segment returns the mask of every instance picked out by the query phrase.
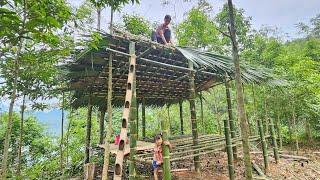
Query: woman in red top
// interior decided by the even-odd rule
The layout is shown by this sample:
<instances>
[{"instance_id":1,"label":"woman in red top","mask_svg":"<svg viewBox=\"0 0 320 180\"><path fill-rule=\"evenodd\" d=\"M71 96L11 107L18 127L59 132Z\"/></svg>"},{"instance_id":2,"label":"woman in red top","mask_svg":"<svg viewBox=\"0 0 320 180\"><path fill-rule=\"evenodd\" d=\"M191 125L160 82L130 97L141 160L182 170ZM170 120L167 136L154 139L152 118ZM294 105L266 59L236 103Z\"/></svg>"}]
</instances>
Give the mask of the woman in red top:
<instances>
[{"instance_id":1,"label":"woman in red top","mask_svg":"<svg viewBox=\"0 0 320 180\"><path fill-rule=\"evenodd\" d=\"M162 146L165 145L169 146L170 150L172 147L172 146L169 141L167 141L163 142L161 134L155 136L155 143L154 152L153 163L152 163L154 171L154 179L157 180L158 180L158 174L159 168L163 163Z\"/></svg>"}]
</instances>

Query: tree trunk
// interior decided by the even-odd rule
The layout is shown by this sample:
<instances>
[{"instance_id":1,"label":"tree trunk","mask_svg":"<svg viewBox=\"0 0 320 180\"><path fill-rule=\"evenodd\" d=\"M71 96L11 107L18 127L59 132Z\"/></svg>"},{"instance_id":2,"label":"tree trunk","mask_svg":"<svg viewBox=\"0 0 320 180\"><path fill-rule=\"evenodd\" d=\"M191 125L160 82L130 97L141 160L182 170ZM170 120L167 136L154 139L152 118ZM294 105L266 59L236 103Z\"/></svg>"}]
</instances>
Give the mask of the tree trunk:
<instances>
[{"instance_id":1,"label":"tree trunk","mask_svg":"<svg viewBox=\"0 0 320 180\"><path fill-rule=\"evenodd\" d=\"M62 99L61 114L61 134L60 149L60 171L63 176L63 161L64 163L63 156L63 149L64 139L63 137L64 133L63 129L64 125L64 104L65 104L64 100L65 96L64 98L64 92L62 92Z\"/></svg>"},{"instance_id":2,"label":"tree trunk","mask_svg":"<svg viewBox=\"0 0 320 180\"><path fill-rule=\"evenodd\" d=\"M280 112L278 109L277 115L277 119L276 124L277 134L279 142L279 149L282 150L282 138L281 134L280 119Z\"/></svg>"},{"instance_id":3,"label":"tree trunk","mask_svg":"<svg viewBox=\"0 0 320 180\"><path fill-rule=\"evenodd\" d=\"M277 142L276 136L274 128L273 120L274 119L270 118L270 127L272 139L273 149L275 161L278 165L279 160L279 156Z\"/></svg>"},{"instance_id":4,"label":"tree trunk","mask_svg":"<svg viewBox=\"0 0 320 180\"><path fill-rule=\"evenodd\" d=\"M252 136L252 124L251 126L250 121L248 117L247 110L245 109L247 122L249 127L248 131L249 129L249 136ZM245 87L243 83L242 84L242 88L244 100L245 106L247 102L247 100L245 91Z\"/></svg>"},{"instance_id":5,"label":"tree trunk","mask_svg":"<svg viewBox=\"0 0 320 180\"><path fill-rule=\"evenodd\" d=\"M201 118L202 130L204 131L202 131L205 135L206 131L204 122L204 118L203 105L203 99L202 92L200 92L200 98L199 96L200 100L201 114Z\"/></svg>"},{"instance_id":6,"label":"tree trunk","mask_svg":"<svg viewBox=\"0 0 320 180\"><path fill-rule=\"evenodd\" d=\"M292 118L290 118L290 114L289 113L286 117L286 118L288 121L289 136L289 139L291 147L293 146L292 142L293 144L292 130ZM289 115L289 119L288 117Z\"/></svg>"},{"instance_id":7,"label":"tree trunk","mask_svg":"<svg viewBox=\"0 0 320 180\"><path fill-rule=\"evenodd\" d=\"M214 97L214 108L216 116L218 128L218 134L221 135L222 133L221 123L220 121L221 117L220 119L220 114L218 108L218 103L216 99L216 97Z\"/></svg>"},{"instance_id":8,"label":"tree trunk","mask_svg":"<svg viewBox=\"0 0 320 180\"><path fill-rule=\"evenodd\" d=\"M180 120L180 126L181 134L183 135L184 134L183 119L183 108L182 103L183 103L181 99L179 102L179 106Z\"/></svg>"},{"instance_id":9,"label":"tree trunk","mask_svg":"<svg viewBox=\"0 0 320 180\"><path fill-rule=\"evenodd\" d=\"M65 144L66 148L66 167L68 167L69 160L68 162L69 156L69 142L70 130L72 121L71 121L73 117L73 111L71 108L70 112L68 124L66 135L66 143L65 141L66 145Z\"/></svg>"},{"instance_id":10,"label":"tree trunk","mask_svg":"<svg viewBox=\"0 0 320 180\"><path fill-rule=\"evenodd\" d=\"M190 104L191 120L192 133L193 139L193 146L197 146L199 142L198 141L198 133L197 126L196 113L195 102L196 96L194 78L195 78L195 74L194 72L190 72L189 82L190 90L190 96L189 100ZM194 156L194 164L196 173L200 173L200 160L199 155L195 155L197 156ZM193 69L193 65L191 61L189 61L189 67L192 71ZM198 154L199 154L198 150L193 153Z\"/></svg>"},{"instance_id":11,"label":"tree trunk","mask_svg":"<svg viewBox=\"0 0 320 180\"><path fill-rule=\"evenodd\" d=\"M22 150L23 142L24 126L24 119L25 103L25 96L26 96L24 93L23 98L23 102L21 108L21 117L20 124L19 141L19 145L18 158L17 175L20 179L21 177L21 172L22 156Z\"/></svg>"},{"instance_id":12,"label":"tree trunk","mask_svg":"<svg viewBox=\"0 0 320 180\"><path fill-rule=\"evenodd\" d=\"M312 137L311 133L310 122L306 119L308 118L303 119L305 120L305 126L306 130L305 128L306 134L307 139L310 144L312 143Z\"/></svg>"},{"instance_id":13,"label":"tree trunk","mask_svg":"<svg viewBox=\"0 0 320 180\"><path fill-rule=\"evenodd\" d=\"M241 129L241 134L243 149L244 160L245 166L245 171L246 179L252 179L252 169L249 146L248 134L248 130L249 128L247 123L245 111L244 102L242 91L241 74L240 65L240 61L238 49L238 45L236 37L236 31L235 27L234 18L233 7L232 0L228 0L229 13L231 38L232 42L232 51L235 68L235 80L237 96L237 101L239 113L239 117Z\"/></svg>"},{"instance_id":14,"label":"tree trunk","mask_svg":"<svg viewBox=\"0 0 320 180\"><path fill-rule=\"evenodd\" d=\"M228 81L227 77L226 75L225 84L226 91L227 103L228 114L230 129L231 133L231 137L234 138L236 138L236 128L234 122L233 114L232 109L231 97L230 90L230 85ZM234 160L237 160L237 146L234 146L232 152L233 152L233 156Z\"/></svg>"},{"instance_id":15,"label":"tree trunk","mask_svg":"<svg viewBox=\"0 0 320 180\"><path fill-rule=\"evenodd\" d=\"M24 0L24 5L23 16L22 27L19 36L17 48L16 56L14 60L13 84L12 88L11 101L10 100L8 119L5 136L3 151L2 166L1 171L2 169L1 177L0 179L6 179L7 177L8 160L9 152L10 141L12 132L13 112L13 108L15 103L17 92L17 85L19 73L19 62L21 51L23 44L23 40L22 36L24 32L25 24L27 16L27 5L26 0Z\"/></svg>"},{"instance_id":16,"label":"tree trunk","mask_svg":"<svg viewBox=\"0 0 320 180\"><path fill-rule=\"evenodd\" d=\"M104 125L105 119L106 109L104 108L100 110L99 125L99 144L104 144L104 140L105 136L103 135L105 135L104 130L105 130Z\"/></svg>"},{"instance_id":17,"label":"tree trunk","mask_svg":"<svg viewBox=\"0 0 320 180\"><path fill-rule=\"evenodd\" d=\"M296 123L296 118L295 109L294 107L292 113L293 127L294 136L295 144L296 153L298 156L299 152L299 146L298 137Z\"/></svg>"},{"instance_id":18,"label":"tree trunk","mask_svg":"<svg viewBox=\"0 0 320 180\"><path fill-rule=\"evenodd\" d=\"M224 119L224 130L226 142L226 149L228 158L228 162L229 178L230 180L234 180L235 178L233 162L233 153L232 144L230 128L230 120L232 117L230 119L229 109L229 102L227 105L229 117L229 119L227 118ZM227 79L225 79L225 83L226 89L227 99L229 94L230 95L228 91ZM230 96L229 97L230 99Z\"/></svg>"},{"instance_id":19,"label":"tree trunk","mask_svg":"<svg viewBox=\"0 0 320 180\"><path fill-rule=\"evenodd\" d=\"M92 119L92 94L91 91L88 99L88 106L87 117L86 134L86 139L85 156L85 164L89 163L90 161L90 152L91 136Z\"/></svg>"},{"instance_id":20,"label":"tree trunk","mask_svg":"<svg viewBox=\"0 0 320 180\"><path fill-rule=\"evenodd\" d=\"M162 145L163 151L163 176L164 180L171 180L170 163L170 154L169 147L166 145ZM169 120L170 119L165 118L161 121L163 122L162 125L163 134L162 137L164 142L168 141L168 135L169 137L168 130L170 125ZM169 105L168 106L169 108Z\"/></svg>"},{"instance_id":21,"label":"tree trunk","mask_svg":"<svg viewBox=\"0 0 320 180\"><path fill-rule=\"evenodd\" d=\"M142 104L142 136L144 140L146 137L146 128L145 130L146 126L146 122L145 111L145 100L143 97Z\"/></svg>"},{"instance_id":22,"label":"tree trunk","mask_svg":"<svg viewBox=\"0 0 320 180\"><path fill-rule=\"evenodd\" d=\"M104 160L102 176L102 180L107 180L108 178L109 161L110 153L110 147L109 142L111 138L112 132L112 85L112 77L113 79L112 66L113 54L111 53L109 54L108 69L108 79L107 106L108 122L107 133L105 139L105 145ZM114 33L113 32L113 9L111 9L111 13L110 30L110 34Z\"/></svg>"},{"instance_id":23,"label":"tree trunk","mask_svg":"<svg viewBox=\"0 0 320 180\"><path fill-rule=\"evenodd\" d=\"M257 118L259 131L261 144L262 144L262 149L264 161L265 172L267 175L269 168L269 164L268 155L267 144L265 138L263 126L262 120L261 118ZM254 90L254 88L252 85L253 104L254 108L254 116L256 116L256 102Z\"/></svg>"},{"instance_id":24,"label":"tree trunk","mask_svg":"<svg viewBox=\"0 0 320 180\"><path fill-rule=\"evenodd\" d=\"M99 32L101 29L101 8L98 7L97 10L97 28Z\"/></svg>"}]
</instances>

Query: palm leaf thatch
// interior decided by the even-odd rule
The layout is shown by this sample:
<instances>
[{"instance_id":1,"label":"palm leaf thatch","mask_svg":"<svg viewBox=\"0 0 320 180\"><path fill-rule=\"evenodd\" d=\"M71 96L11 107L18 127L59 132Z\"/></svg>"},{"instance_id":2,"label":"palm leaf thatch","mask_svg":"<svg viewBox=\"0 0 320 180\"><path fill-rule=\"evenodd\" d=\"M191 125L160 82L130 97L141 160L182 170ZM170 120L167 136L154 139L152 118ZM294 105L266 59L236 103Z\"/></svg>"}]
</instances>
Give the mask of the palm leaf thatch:
<instances>
[{"instance_id":1,"label":"palm leaf thatch","mask_svg":"<svg viewBox=\"0 0 320 180\"><path fill-rule=\"evenodd\" d=\"M101 36L101 44L98 49L88 48L77 55L76 61L66 66L70 73L66 75L70 83L70 90L74 90L74 106L79 107L86 106L89 88L93 94L99 94L99 97L94 97L94 103L100 107L105 107L106 84L108 77L105 71L108 65L108 59L110 51L105 48L110 48L114 50L115 55L113 60L114 68L113 85L114 96L114 105L118 106L122 106L126 83L128 68L129 67L127 54L129 41L134 41L136 45L136 55L144 58L137 59L137 97L146 99L146 105L156 105L161 106L165 104L172 104L189 98L188 70L188 61L190 60L194 65L194 69L196 73L195 81L196 85L196 91L201 91L206 90L223 82L227 73L229 79L233 79L235 71L233 61L230 57L219 55L212 52L207 52L197 49L189 47L177 47L165 46L141 37L122 32L118 32L112 35L100 32ZM242 61L242 77L243 83L257 83L276 84L276 79L272 77L271 73L266 69L246 64ZM147 50L150 53L144 54Z\"/></svg>"}]
</instances>

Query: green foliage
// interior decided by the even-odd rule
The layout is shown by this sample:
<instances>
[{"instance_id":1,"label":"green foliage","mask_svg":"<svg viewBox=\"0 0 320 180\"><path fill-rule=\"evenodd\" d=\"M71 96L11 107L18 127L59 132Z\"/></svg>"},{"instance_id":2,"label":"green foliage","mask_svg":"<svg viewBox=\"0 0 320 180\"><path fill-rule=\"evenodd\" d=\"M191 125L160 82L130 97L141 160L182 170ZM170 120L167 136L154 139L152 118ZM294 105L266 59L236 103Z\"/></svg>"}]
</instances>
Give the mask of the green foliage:
<instances>
[{"instance_id":1,"label":"green foliage","mask_svg":"<svg viewBox=\"0 0 320 180\"><path fill-rule=\"evenodd\" d=\"M199 7L196 7L191 10L188 14L187 19L186 19L181 23L177 26L176 30L177 34L177 38L180 46L189 46L199 48L206 48L212 50L218 50L219 48L219 41L217 28L213 21L209 17L204 10Z\"/></svg>"},{"instance_id":2,"label":"green foliage","mask_svg":"<svg viewBox=\"0 0 320 180\"><path fill-rule=\"evenodd\" d=\"M38 120L31 116L30 116L25 119L24 128L22 166L24 170L22 174L26 177L33 177L32 173L40 173L45 171L40 171L36 170L38 165L45 162L48 163L52 157L53 154L56 150L56 146L53 141L52 137L47 136L45 132L45 128L38 121ZM13 128L11 142L11 154L9 158L11 167L13 168L16 161L18 149L18 143L20 127L19 122L20 124L20 118L19 114L15 113L13 117ZM6 113L0 115L0 144L3 144L6 124L8 118L8 114ZM3 150L3 146L0 146L0 152L4 151Z\"/></svg>"},{"instance_id":3,"label":"green foliage","mask_svg":"<svg viewBox=\"0 0 320 180\"><path fill-rule=\"evenodd\" d=\"M148 37L151 35L150 21L149 23L144 17L134 14L133 15L125 14L123 17L123 19L125 30L133 34L138 35L142 35Z\"/></svg>"},{"instance_id":4,"label":"green foliage","mask_svg":"<svg viewBox=\"0 0 320 180\"><path fill-rule=\"evenodd\" d=\"M119 10L123 5L130 3L134 4L135 3L140 3L140 0L89 0L95 7L103 9L101 8L104 8L106 6L111 7L115 10Z\"/></svg>"},{"instance_id":5,"label":"green foliage","mask_svg":"<svg viewBox=\"0 0 320 180\"><path fill-rule=\"evenodd\" d=\"M250 42L251 37L250 39L249 33L251 29L251 23L250 25L251 17L245 17L243 9L238 9L234 7L234 10L233 10L235 18L235 26L237 38L239 45L240 50L246 49ZM228 5L226 2L223 7L221 11L215 16L215 21L219 30L220 31L226 34L230 34L229 27L228 29L229 21L228 9ZM230 49L231 45L231 41L229 37L223 35L222 40L222 45L227 45Z\"/></svg>"}]
</instances>

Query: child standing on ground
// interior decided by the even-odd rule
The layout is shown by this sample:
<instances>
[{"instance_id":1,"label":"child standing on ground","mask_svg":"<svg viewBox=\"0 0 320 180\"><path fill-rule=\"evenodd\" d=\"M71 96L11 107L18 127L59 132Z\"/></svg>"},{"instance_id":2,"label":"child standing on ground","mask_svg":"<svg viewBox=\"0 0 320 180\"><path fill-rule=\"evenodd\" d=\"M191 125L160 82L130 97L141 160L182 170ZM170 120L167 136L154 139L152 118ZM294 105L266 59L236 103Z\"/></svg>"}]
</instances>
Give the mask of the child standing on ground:
<instances>
[{"instance_id":1,"label":"child standing on ground","mask_svg":"<svg viewBox=\"0 0 320 180\"><path fill-rule=\"evenodd\" d=\"M171 150L172 146L169 141L165 141L163 142L161 133L155 136L155 143L154 152L153 163L152 163L154 171L154 179L157 180L158 180L158 172L160 167L163 163L162 146L165 145L169 146L169 150L170 148Z\"/></svg>"}]
</instances>

